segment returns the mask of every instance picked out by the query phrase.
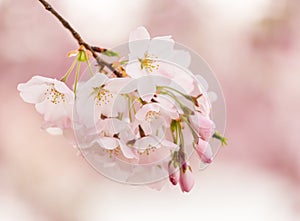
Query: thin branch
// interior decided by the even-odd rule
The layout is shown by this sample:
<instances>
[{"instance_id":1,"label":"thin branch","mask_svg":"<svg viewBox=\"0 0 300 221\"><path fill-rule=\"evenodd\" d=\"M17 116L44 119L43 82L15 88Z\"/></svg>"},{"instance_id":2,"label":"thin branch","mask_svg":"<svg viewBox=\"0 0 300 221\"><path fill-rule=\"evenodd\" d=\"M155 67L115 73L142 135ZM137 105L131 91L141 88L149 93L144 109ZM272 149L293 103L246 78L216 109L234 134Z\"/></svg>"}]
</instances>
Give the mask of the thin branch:
<instances>
[{"instance_id":1,"label":"thin branch","mask_svg":"<svg viewBox=\"0 0 300 221\"><path fill-rule=\"evenodd\" d=\"M106 48L102 48L95 46L91 46L91 47L95 52L102 53L106 52L108 50Z\"/></svg>"},{"instance_id":2,"label":"thin branch","mask_svg":"<svg viewBox=\"0 0 300 221\"><path fill-rule=\"evenodd\" d=\"M82 45L87 49L90 51L100 67L100 69L101 71L105 65L108 69L109 69L118 77L122 77L122 73L118 72L117 70L113 68L112 64L109 63L101 59L96 53L97 52L101 53L106 51L106 49L98 47L93 47L91 46L83 40L79 33L59 14L47 1L43 0L39 0L39 1L45 8L47 10L55 16L67 30L69 30L74 38L76 39L80 47L80 45Z\"/></svg>"}]
</instances>

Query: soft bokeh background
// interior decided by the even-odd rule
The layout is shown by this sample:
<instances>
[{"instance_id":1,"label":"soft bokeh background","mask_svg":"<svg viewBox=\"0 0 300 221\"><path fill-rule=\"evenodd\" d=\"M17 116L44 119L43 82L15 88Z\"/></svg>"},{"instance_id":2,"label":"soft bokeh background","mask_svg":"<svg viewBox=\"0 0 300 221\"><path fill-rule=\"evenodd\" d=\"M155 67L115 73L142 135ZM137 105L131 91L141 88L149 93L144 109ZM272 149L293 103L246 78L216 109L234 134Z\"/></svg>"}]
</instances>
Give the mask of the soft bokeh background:
<instances>
[{"instance_id":1,"label":"soft bokeh background","mask_svg":"<svg viewBox=\"0 0 300 221\"><path fill-rule=\"evenodd\" d=\"M132 187L115 183L99 175L81 158L76 155L76 150L62 137L53 137L39 129L41 121L33 106L22 102L16 89L18 83L26 81L36 74L54 77L58 77L64 74L71 62L64 54L78 46L67 31L47 12L43 8L37 0L0 0L0 97L1 101L0 120L0 221L21 221L52 221L171 220L175 221L179 220L282 221L293 221L300 220L300 152L299 141L300 123L299 119L300 107L300 2L296 0L165 0L161 1L157 0L94 0L50 1L76 28L89 43L107 47L112 47L125 42L130 31L140 25L145 25L153 35L172 35L175 40L195 50L204 57L214 70L223 88L227 104L227 124L226 135L229 139L229 146L220 151L214 163L204 171L196 173L197 184L191 194L181 194L179 190L168 185L160 192L144 187Z\"/></svg>"}]
</instances>

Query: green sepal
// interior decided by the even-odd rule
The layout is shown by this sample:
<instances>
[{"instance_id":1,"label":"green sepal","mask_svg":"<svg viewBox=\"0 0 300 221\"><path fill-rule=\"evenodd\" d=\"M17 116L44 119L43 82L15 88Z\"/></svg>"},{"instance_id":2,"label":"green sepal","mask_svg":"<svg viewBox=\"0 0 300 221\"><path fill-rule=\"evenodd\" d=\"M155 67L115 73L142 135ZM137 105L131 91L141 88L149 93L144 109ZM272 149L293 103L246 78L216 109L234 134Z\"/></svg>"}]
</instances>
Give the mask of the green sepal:
<instances>
[{"instance_id":1,"label":"green sepal","mask_svg":"<svg viewBox=\"0 0 300 221\"><path fill-rule=\"evenodd\" d=\"M111 57L119 56L120 55L116 52L110 50L106 50L103 52L101 53L106 56Z\"/></svg>"},{"instance_id":2,"label":"green sepal","mask_svg":"<svg viewBox=\"0 0 300 221\"><path fill-rule=\"evenodd\" d=\"M222 146L228 145L227 144L227 138L223 136L218 132L216 131L213 135L212 137L217 139L220 140Z\"/></svg>"}]
</instances>

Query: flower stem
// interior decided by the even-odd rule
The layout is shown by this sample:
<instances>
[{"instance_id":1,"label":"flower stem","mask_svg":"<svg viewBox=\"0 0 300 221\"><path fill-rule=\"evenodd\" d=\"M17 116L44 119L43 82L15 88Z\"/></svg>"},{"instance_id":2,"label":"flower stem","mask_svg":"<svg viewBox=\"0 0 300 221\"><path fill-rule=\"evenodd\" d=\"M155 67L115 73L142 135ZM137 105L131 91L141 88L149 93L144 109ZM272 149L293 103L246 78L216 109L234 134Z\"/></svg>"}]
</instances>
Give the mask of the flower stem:
<instances>
[{"instance_id":1,"label":"flower stem","mask_svg":"<svg viewBox=\"0 0 300 221\"><path fill-rule=\"evenodd\" d=\"M93 77L93 75L94 75L92 70L91 67L89 60L88 58L87 61L86 59L87 64L91 77ZM85 53L86 53L86 52L85 51ZM86 56L87 58L87 55Z\"/></svg>"},{"instance_id":2,"label":"flower stem","mask_svg":"<svg viewBox=\"0 0 300 221\"><path fill-rule=\"evenodd\" d=\"M77 61L77 59L75 59L66 73L61 79L61 81L66 82L70 74L74 68Z\"/></svg>"},{"instance_id":3,"label":"flower stem","mask_svg":"<svg viewBox=\"0 0 300 221\"><path fill-rule=\"evenodd\" d=\"M78 62L77 64L75 76L74 89L74 94L76 94L77 87L79 75L80 68L81 62Z\"/></svg>"},{"instance_id":4,"label":"flower stem","mask_svg":"<svg viewBox=\"0 0 300 221\"><path fill-rule=\"evenodd\" d=\"M180 117L189 127L191 131L194 138L194 139L198 139L199 137L198 133L197 133L193 127L192 127L190 122L187 118L186 116L182 115Z\"/></svg>"},{"instance_id":5,"label":"flower stem","mask_svg":"<svg viewBox=\"0 0 300 221\"><path fill-rule=\"evenodd\" d=\"M182 102L178 100L178 99L172 92L168 91L160 91L161 94L164 94L169 96L175 100L179 105L181 109L182 109L185 114L190 114L194 112L189 108L187 107L183 104L182 103Z\"/></svg>"},{"instance_id":6,"label":"flower stem","mask_svg":"<svg viewBox=\"0 0 300 221\"><path fill-rule=\"evenodd\" d=\"M217 138L216 139L220 140L220 141L222 145L223 146L227 145L227 138L223 136L217 131L213 134L213 138Z\"/></svg>"},{"instance_id":7,"label":"flower stem","mask_svg":"<svg viewBox=\"0 0 300 221\"><path fill-rule=\"evenodd\" d=\"M191 96L187 95L176 89L168 86L159 86L158 89L166 89L171 90L181 95L187 99L191 101L192 101L192 100Z\"/></svg>"}]
</instances>

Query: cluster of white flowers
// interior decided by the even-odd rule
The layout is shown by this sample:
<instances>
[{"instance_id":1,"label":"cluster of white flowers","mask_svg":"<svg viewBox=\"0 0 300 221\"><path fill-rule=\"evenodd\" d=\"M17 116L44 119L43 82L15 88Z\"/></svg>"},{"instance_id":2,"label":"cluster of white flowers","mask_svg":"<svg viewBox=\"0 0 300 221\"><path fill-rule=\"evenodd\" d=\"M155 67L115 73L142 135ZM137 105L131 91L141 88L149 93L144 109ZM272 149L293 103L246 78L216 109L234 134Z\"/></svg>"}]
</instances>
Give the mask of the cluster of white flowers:
<instances>
[{"instance_id":1,"label":"cluster of white flowers","mask_svg":"<svg viewBox=\"0 0 300 221\"><path fill-rule=\"evenodd\" d=\"M188 70L191 58L189 52L174 49L174 42L170 36L151 38L145 27L139 27L130 34L128 60L123 66L127 76L120 78L110 78L104 73L95 73L85 82L80 83L76 89L77 81L72 91L64 82L70 73L65 76L62 81L38 76L34 77L26 83L17 85L24 102L35 104L36 109L44 118L43 126L48 132L61 134L67 129L72 129L83 134L84 140L80 142L87 148L96 146L106 152L109 157L139 164L145 163L147 157L159 153L159 149L166 149L169 155L167 166L171 183L175 185L179 183L183 192L189 192L194 184L191 167L188 162L188 157L185 151L185 146L189 145L193 146L201 161L205 163L212 163L213 154L209 142L214 133L214 123L210 118L211 105L208 96L197 80ZM88 54L82 49L78 52Z\"/></svg>"}]
</instances>

